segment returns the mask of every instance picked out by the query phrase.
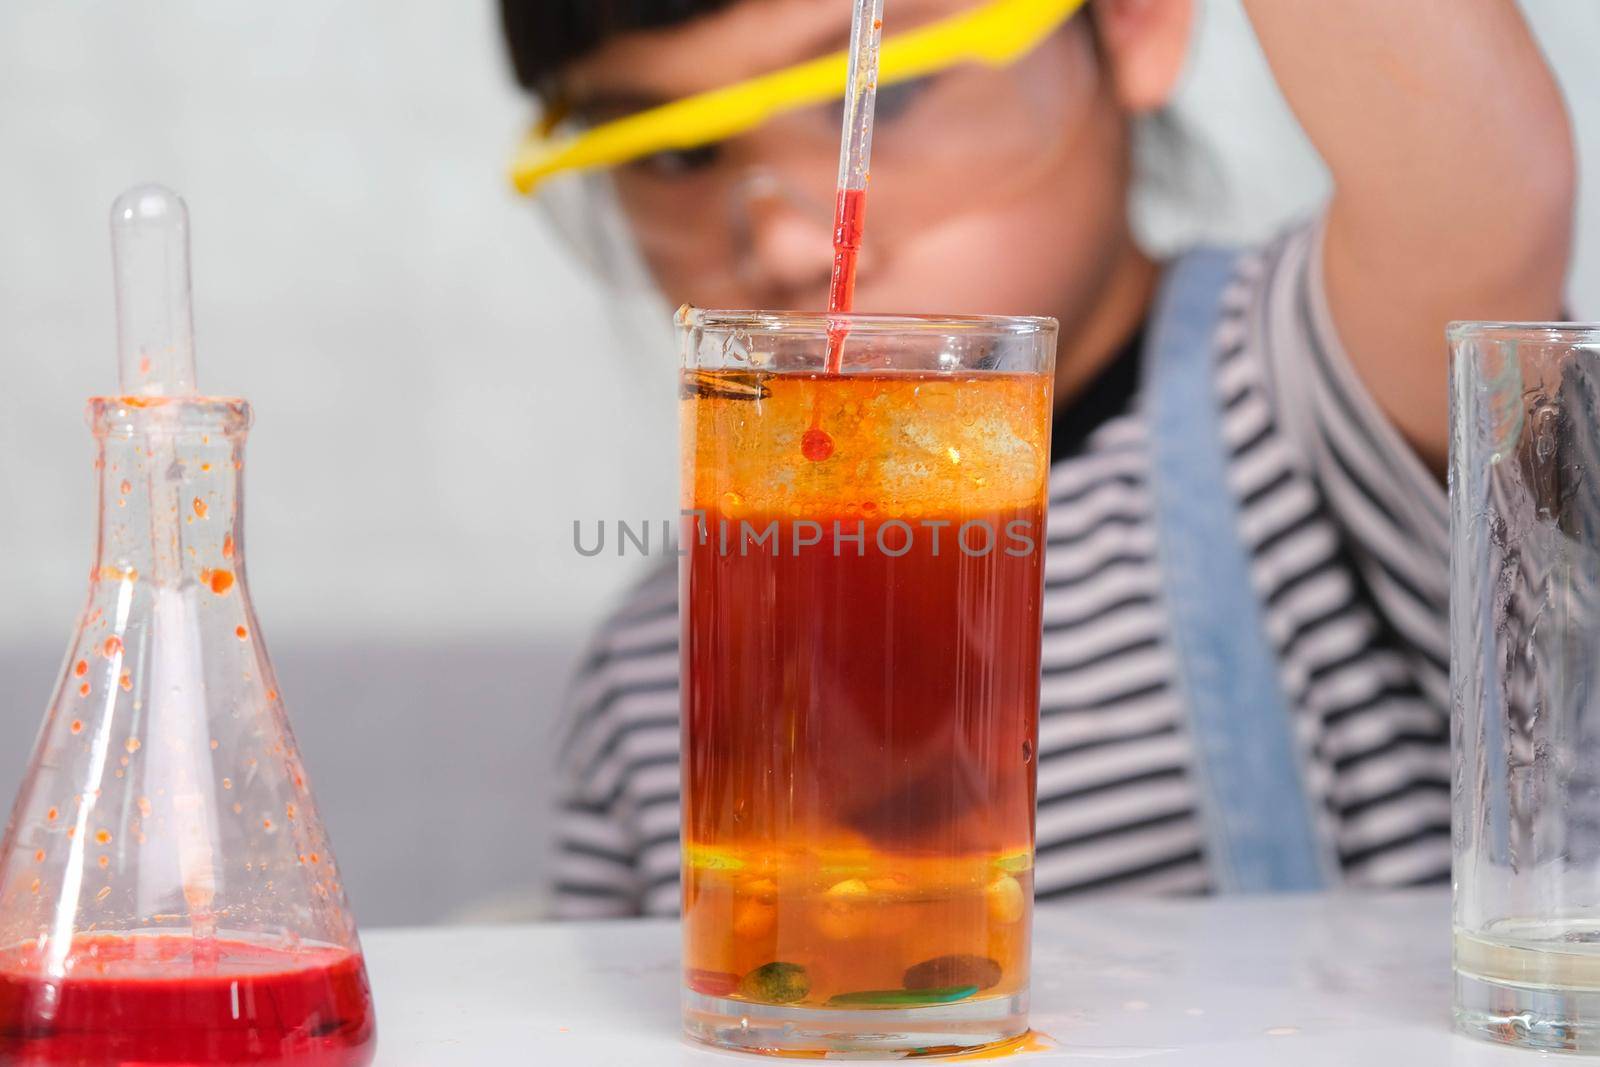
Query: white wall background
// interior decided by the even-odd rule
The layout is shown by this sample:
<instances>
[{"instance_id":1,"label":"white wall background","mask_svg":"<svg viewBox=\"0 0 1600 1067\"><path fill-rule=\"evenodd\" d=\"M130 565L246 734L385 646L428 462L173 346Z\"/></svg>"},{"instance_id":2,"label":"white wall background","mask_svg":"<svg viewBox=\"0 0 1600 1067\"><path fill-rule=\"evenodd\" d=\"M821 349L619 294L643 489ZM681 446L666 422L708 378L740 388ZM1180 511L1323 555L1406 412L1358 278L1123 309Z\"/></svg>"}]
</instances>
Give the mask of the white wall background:
<instances>
[{"instance_id":1,"label":"white wall background","mask_svg":"<svg viewBox=\"0 0 1600 1067\"><path fill-rule=\"evenodd\" d=\"M509 84L491 0L264 5L240 0L7 1L0 9L0 794L11 795L82 593L93 522L84 397L115 386L106 214L113 196L132 182L156 178L184 192L193 211L200 374L205 389L249 396L258 415L249 455L249 564L258 608L360 913L367 923L435 920L538 885L543 737L573 649L639 562L580 558L571 550L571 520L671 515L677 495L669 361L608 329L605 305L528 207L508 194L503 166L529 112ZM1212 143L1224 196L1197 226L1214 236L1257 237L1324 195L1323 174L1276 97L1235 0L1212 0L1181 106ZM1574 309L1600 315L1600 4L1563 0L1527 2L1577 111L1589 169ZM1156 216L1161 233L1194 232L1197 220Z\"/></svg>"}]
</instances>

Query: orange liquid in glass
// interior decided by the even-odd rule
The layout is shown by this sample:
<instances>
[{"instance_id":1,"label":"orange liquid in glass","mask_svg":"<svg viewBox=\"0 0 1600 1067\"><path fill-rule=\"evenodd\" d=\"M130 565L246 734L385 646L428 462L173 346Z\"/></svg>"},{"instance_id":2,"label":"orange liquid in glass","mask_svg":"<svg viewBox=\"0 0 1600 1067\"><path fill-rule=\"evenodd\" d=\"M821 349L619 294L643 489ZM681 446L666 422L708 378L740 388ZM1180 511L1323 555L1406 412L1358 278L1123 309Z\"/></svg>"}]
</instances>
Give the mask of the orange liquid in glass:
<instances>
[{"instance_id":1,"label":"orange liquid in glass","mask_svg":"<svg viewBox=\"0 0 1600 1067\"><path fill-rule=\"evenodd\" d=\"M685 390L686 505L703 511L702 537L694 537L684 571L684 849L685 981L702 994L803 1007L906 1007L1016 994L1028 984L1040 625L1049 392L1045 379L1027 376L906 374L796 376L691 372ZM835 449L819 463L802 444L818 413Z\"/></svg>"}]
</instances>

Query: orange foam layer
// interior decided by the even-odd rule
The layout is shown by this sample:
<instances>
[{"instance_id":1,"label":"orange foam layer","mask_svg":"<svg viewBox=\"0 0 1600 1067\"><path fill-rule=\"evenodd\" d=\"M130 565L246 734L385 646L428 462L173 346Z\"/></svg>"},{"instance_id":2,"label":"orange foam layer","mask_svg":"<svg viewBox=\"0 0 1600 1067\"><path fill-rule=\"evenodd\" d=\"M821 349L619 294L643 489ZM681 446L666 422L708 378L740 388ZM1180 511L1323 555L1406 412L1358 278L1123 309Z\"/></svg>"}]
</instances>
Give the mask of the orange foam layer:
<instances>
[{"instance_id":1,"label":"orange foam layer","mask_svg":"<svg viewBox=\"0 0 1600 1067\"><path fill-rule=\"evenodd\" d=\"M900 373L833 375L778 375L739 371L689 371L683 377L682 419L685 507L714 509L726 515L803 516L874 513L887 517L986 513L1036 505L1043 499L1049 464L1050 381L1039 375ZM801 439L816 424L832 438L833 450L821 463L808 458Z\"/></svg>"}]
</instances>

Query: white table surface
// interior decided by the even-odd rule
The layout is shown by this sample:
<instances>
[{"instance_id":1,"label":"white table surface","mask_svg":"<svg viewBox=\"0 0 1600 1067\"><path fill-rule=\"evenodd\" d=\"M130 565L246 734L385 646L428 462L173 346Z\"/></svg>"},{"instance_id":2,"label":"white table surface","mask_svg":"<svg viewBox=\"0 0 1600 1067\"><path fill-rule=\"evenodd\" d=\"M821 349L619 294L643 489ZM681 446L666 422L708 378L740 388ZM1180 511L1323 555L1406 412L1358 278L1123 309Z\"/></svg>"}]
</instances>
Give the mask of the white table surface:
<instances>
[{"instance_id":1,"label":"white table surface","mask_svg":"<svg viewBox=\"0 0 1600 1067\"><path fill-rule=\"evenodd\" d=\"M1165 1065L1275 1065L1533 1067L1541 1054L1504 1048L1455 1035L1449 1031L1449 927L1447 894L1429 892L1387 896L1333 895L1181 901L1112 901L1040 908L1036 918L1033 1025L1060 1047L1001 1061L1073 1064L1134 1059ZM492 1067L527 1064L582 1067L777 1062L694 1047L680 1037L678 1015L678 930L674 922L639 922L371 931L363 937L378 1011L379 1067Z\"/></svg>"}]
</instances>

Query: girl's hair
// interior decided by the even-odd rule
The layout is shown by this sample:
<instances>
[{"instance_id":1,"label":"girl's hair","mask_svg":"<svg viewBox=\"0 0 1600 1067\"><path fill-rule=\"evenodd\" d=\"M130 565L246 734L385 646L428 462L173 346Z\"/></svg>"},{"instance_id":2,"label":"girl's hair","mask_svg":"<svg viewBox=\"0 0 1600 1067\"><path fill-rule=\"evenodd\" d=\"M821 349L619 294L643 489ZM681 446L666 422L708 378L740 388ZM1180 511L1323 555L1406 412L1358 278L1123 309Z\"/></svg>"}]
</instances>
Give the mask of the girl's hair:
<instances>
[{"instance_id":1,"label":"girl's hair","mask_svg":"<svg viewBox=\"0 0 1600 1067\"><path fill-rule=\"evenodd\" d=\"M537 92L548 90L552 77L568 64L583 57L612 38L634 31L664 28L684 23L727 6L732 0L500 0L501 18L517 80L527 89Z\"/></svg>"}]
</instances>

